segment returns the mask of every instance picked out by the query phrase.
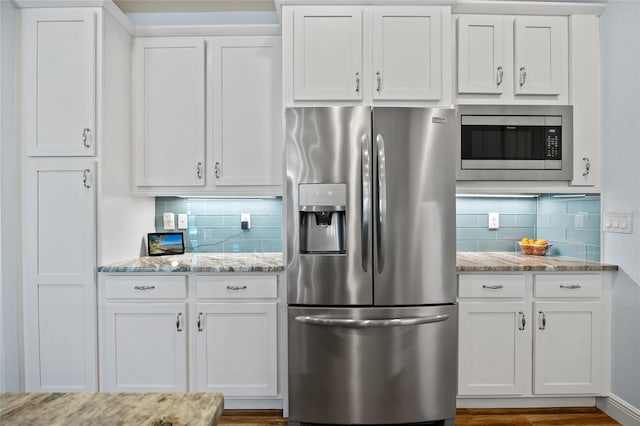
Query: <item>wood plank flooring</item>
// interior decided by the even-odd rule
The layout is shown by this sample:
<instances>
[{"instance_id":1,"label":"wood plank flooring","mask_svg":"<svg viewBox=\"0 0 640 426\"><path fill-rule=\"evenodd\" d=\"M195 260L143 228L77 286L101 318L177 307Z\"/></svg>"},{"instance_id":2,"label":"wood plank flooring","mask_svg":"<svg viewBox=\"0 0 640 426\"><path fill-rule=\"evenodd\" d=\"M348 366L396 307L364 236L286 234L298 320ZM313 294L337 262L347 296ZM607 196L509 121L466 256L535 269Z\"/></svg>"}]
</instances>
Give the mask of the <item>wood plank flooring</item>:
<instances>
[{"instance_id":1,"label":"wood plank flooring","mask_svg":"<svg viewBox=\"0 0 640 426\"><path fill-rule=\"evenodd\" d=\"M530 426L563 425L596 426L611 426L619 424L595 407L575 407L562 408L507 409L457 409L456 426ZM282 411L278 410L225 410L218 425L225 426L231 425L236 426L287 426L287 420L282 418Z\"/></svg>"}]
</instances>

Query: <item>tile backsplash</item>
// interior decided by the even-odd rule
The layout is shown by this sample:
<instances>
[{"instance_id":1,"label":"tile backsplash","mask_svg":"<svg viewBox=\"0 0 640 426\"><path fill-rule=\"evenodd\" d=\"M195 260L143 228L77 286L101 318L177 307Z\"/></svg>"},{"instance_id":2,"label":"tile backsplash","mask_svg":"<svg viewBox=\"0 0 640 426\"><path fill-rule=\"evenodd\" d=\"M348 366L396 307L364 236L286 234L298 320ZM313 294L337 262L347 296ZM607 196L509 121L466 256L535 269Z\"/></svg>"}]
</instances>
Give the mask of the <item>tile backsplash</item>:
<instances>
[{"instance_id":1,"label":"tile backsplash","mask_svg":"<svg viewBox=\"0 0 640 426\"><path fill-rule=\"evenodd\" d=\"M456 246L458 251L520 251L517 242L524 237L548 240L552 247L549 254L559 255L594 261L600 261L600 195L584 195L545 194L537 197L458 197L456 201ZM488 230L488 212L496 212L500 214L498 230Z\"/></svg>"},{"instance_id":2,"label":"tile backsplash","mask_svg":"<svg viewBox=\"0 0 640 426\"><path fill-rule=\"evenodd\" d=\"M253 252L279 252L283 251L282 238L282 198L268 199L223 199L156 197L155 222L157 232L164 232L163 221L163 212L174 213L176 229L168 232L184 232L185 252L210 252L214 253ZM243 212L251 214L251 230L242 230L240 226L240 216ZM188 214L188 230L177 230L177 214Z\"/></svg>"}]
</instances>

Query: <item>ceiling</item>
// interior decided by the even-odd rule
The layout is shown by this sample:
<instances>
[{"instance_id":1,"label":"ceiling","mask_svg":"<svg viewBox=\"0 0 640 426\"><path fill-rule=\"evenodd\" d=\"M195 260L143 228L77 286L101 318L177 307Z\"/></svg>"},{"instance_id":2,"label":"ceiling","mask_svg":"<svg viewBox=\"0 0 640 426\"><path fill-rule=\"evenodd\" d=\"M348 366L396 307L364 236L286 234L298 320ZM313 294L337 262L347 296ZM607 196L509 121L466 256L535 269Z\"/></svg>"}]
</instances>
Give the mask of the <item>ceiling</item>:
<instances>
[{"instance_id":1,"label":"ceiling","mask_svg":"<svg viewBox=\"0 0 640 426\"><path fill-rule=\"evenodd\" d=\"M174 12L216 12L239 11L275 11L274 0L114 0L114 3L125 13L149 13L156 12L163 13Z\"/></svg>"}]
</instances>

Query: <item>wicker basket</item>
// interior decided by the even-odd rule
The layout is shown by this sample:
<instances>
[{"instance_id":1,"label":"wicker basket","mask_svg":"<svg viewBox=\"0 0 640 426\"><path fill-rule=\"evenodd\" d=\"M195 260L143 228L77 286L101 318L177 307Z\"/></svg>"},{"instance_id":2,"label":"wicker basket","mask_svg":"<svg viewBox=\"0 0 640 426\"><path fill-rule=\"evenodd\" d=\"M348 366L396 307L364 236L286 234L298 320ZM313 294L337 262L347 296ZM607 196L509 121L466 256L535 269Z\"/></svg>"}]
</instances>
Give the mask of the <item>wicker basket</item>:
<instances>
[{"instance_id":1,"label":"wicker basket","mask_svg":"<svg viewBox=\"0 0 640 426\"><path fill-rule=\"evenodd\" d=\"M543 245L527 244L523 244L519 242L519 245L523 253L527 255L537 255L542 256L546 254L551 246L551 244Z\"/></svg>"}]
</instances>

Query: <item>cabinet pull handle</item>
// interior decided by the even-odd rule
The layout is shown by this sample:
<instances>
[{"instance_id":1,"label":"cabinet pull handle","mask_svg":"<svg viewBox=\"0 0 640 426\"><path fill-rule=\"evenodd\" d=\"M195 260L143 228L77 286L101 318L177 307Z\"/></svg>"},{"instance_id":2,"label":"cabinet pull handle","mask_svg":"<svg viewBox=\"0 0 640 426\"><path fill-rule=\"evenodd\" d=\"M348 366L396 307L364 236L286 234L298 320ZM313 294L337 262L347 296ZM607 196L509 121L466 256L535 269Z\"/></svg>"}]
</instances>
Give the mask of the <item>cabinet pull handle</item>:
<instances>
[{"instance_id":1,"label":"cabinet pull handle","mask_svg":"<svg viewBox=\"0 0 640 426\"><path fill-rule=\"evenodd\" d=\"M523 65L523 67L520 67L520 87L521 87L525 84L526 80L526 69Z\"/></svg>"},{"instance_id":2,"label":"cabinet pull handle","mask_svg":"<svg viewBox=\"0 0 640 426\"><path fill-rule=\"evenodd\" d=\"M381 75L380 71L378 71L376 72L376 76L377 86L376 90L379 94L381 91Z\"/></svg>"},{"instance_id":3,"label":"cabinet pull handle","mask_svg":"<svg viewBox=\"0 0 640 426\"><path fill-rule=\"evenodd\" d=\"M589 175L590 171L590 159L587 157L583 157L584 165L584 170L585 170L582 174L582 176L586 176Z\"/></svg>"},{"instance_id":4,"label":"cabinet pull handle","mask_svg":"<svg viewBox=\"0 0 640 426\"><path fill-rule=\"evenodd\" d=\"M247 286L245 285L240 286L234 285L228 285L225 287L229 290L236 291L242 290L246 290L247 288Z\"/></svg>"},{"instance_id":5,"label":"cabinet pull handle","mask_svg":"<svg viewBox=\"0 0 640 426\"><path fill-rule=\"evenodd\" d=\"M561 283L560 288L567 289L579 289L583 286L575 284L573 285L568 285L562 284Z\"/></svg>"},{"instance_id":6,"label":"cabinet pull handle","mask_svg":"<svg viewBox=\"0 0 640 426\"><path fill-rule=\"evenodd\" d=\"M546 316L544 312L543 311L539 311L539 317L540 321L539 330L545 330L546 328Z\"/></svg>"},{"instance_id":7,"label":"cabinet pull handle","mask_svg":"<svg viewBox=\"0 0 640 426\"><path fill-rule=\"evenodd\" d=\"M487 289L492 289L496 290L504 288L503 287L503 285L488 285L484 284L483 283L482 288Z\"/></svg>"},{"instance_id":8,"label":"cabinet pull handle","mask_svg":"<svg viewBox=\"0 0 640 426\"><path fill-rule=\"evenodd\" d=\"M182 332L183 331L182 322L182 313L178 313L176 319L176 327L178 332Z\"/></svg>"},{"instance_id":9,"label":"cabinet pull handle","mask_svg":"<svg viewBox=\"0 0 640 426\"><path fill-rule=\"evenodd\" d=\"M355 73L355 77L356 87L355 92L358 93L360 92L360 73L358 72Z\"/></svg>"},{"instance_id":10,"label":"cabinet pull handle","mask_svg":"<svg viewBox=\"0 0 640 426\"><path fill-rule=\"evenodd\" d=\"M83 175L82 179L83 185L85 188L89 189L91 188L91 184L89 182L89 175L91 171L90 169L84 169L83 171Z\"/></svg>"},{"instance_id":11,"label":"cabinet pull handle","mask_svg":"<svg viewBox=\"0 0 640 426\"><path fill-rule=\"evenodd\" d=\"M153 285L137 285L133 287L135 288L133 289L141 291L151 290L155 289L155 286Z\"/></svg>"},{"instance_id":12,"label":"cabinet pull handle","mask_svg":"<svg viewBox=\"0 0 640 426\"><path fill-rule=\"evenodd\" d=\"M90 133L90 129L89 128L85 128L83 129L82 138L83 144L86 148L90 148L91 145L90 144L88 140L88 134Z\"/></svg>"},{"instance_id":13,"label":"cabinet pull handle","mask_svg":"<svg viewBox=\"0 0 640 426\"><path fill-rule=\"evenodd\" d=\"M198 315L197 320L197 328L199 332L202 332L203 330L203 326L202 328L203 323L202 322L203 313L201 311Z\"/></svg>"},{"instance_id":14,"label":"cabinet pull handle","mask_svg":"<svg viewBox=\"0 0 640 426\"><path fill-rule=\"evenodd\" d=\"M198 179L202 179L202 162L198 162L197 165L196 171L197 177Z\"/></svg>"},{"instance_id":15,"label":"cabinet pull handle","mask_svg":"<svg viewBox=\"0 0 640 426\"><path fill-rule=\"evenodd\" d=\"M519 330L525 330L526 322L525 315L523 311L519 311L520 323Z\"/></svg>"},{"instance_id":16,"label":"cabinet pull handle","mask_svg":"<svg viewBox=\"0 0 640 426\"><path fill-rule=\"evenodd\" d=\"M216 179L219 179L220 177L220 171L221 173L220 166L220 162L216 162L214 168L214 172Z\"/></svg>"},{"instance_id":17,"label":"cabinet pull handle","mask_svg":"<svg viewBox=\"0 0 640 426\"><path fill-rule=\"evenodd\" d=\"M496 85L499 86L502 84L503 80L503 68L502 66L498 66L497 68L496 79Z\"/></svg>"}]
</instances>

